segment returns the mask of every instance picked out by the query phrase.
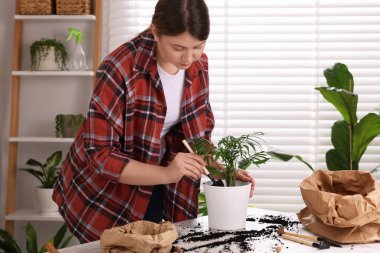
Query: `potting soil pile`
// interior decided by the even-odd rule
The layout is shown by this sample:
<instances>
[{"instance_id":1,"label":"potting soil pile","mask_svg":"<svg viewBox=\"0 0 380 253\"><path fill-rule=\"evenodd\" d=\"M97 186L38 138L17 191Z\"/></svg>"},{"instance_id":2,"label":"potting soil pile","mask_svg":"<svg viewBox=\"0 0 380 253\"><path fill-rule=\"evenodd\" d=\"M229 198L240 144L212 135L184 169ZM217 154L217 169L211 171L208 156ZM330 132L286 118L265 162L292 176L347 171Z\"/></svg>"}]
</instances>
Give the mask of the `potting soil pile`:
<instances>
[{"instance_id":1,"label":"potting soil pile","mask_svg":"<svg viewBox=\"0 0 380 253\"><path fill-rule=\"evenodd\" d=\"M301 222L308 230L316 234L337 242L344 243L366 243L380 241L380 187L376 180L370 173L362 171L316 171L302 182L300 186L302 196L307 207L302 210L298 215Z\"/></svg>"},{"instance_id":2,"label":"potting soil pile","mask_svg":"<svg viewBox=\"0 0 380 253\"><path fill-rule=\"evenodd\" d=\"M282 226L289 231L298 232L302 226L295 215L289 216L284 216L273 211L274 214L264 214L258 213L254 215L248 214L247 218L246 229L234 231L229 231L209 230L206 219L199 219L191 225L187 223L182 227L179 223L177 226L179 233L179 238L172 244L182 248L186 252L195 252L202 253L206 252L210 253L217 252L246 252L271 253L275 252L275 246L284 244L277 232L277 228Z\"/></svg>"}]
</instances>

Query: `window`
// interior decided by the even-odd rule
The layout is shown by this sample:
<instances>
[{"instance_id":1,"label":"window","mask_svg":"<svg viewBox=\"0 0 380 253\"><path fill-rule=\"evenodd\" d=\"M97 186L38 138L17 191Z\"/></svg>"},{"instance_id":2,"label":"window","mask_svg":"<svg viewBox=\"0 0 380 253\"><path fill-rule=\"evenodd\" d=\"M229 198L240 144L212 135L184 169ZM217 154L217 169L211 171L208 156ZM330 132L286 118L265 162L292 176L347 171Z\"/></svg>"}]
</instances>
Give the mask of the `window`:
<instances>
[{"instance_id":1,"label":"window","mask_svg":"<svg viewBox=\"0 0 380 253\"><path fill-rule=\"evenodd\" d=\"M324 154L331 148L330 137L330 128L334 121L341 118L334 108L313 88L326 84L322 71L338 62L346 64L355 78L355 92L359 94L358 118L375 109L380 103L380 2L376 0L270 0L264 1L236 0L232 1L206 0L211 16L211 32L205 51L209 57L211 101L216 120L214 139L227 135L237 135L260 131L265 133L264 138L269 146L288 153L299 154L316 168L325 169ZM259 168L251 168L257 183L253 203L258 207L286 211L299 211L304 205L298 187L300 182L312 173L307 167L296 161L285 163L277 161L272 161ZM105 45L108 52L147 27L150 23L156 1L142 0L106 1L106 14ZM380 138L377 138L370 146L361 161L361 169L369 170L380 164ZM380 180L380 175L374 175Z\"/></svg>"}]
</instances>

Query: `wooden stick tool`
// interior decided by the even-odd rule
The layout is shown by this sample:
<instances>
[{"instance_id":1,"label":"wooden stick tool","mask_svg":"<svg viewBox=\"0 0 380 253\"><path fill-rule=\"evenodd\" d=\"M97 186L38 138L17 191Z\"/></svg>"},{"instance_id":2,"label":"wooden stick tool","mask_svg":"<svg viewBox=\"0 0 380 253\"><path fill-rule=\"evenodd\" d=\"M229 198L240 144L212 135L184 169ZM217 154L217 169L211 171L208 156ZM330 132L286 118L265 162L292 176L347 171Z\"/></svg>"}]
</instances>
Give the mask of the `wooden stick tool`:
<instances>
[{"instance_id":1,"label":"wooden stick tool","mask_svg":"<svg viewBox=\"0 0 380 253\"><path fill-rule=\"evenodd\" d=\"M285 227L279 227L277 230L278 234L283 235L283 234L295 237L306 239L314 241L325 241L329 243L330 243L331 246L336 247L342 247L342 246L336 243L332 242L331 241L326 239L322 237L320 237L308 235L299 234L285 231L284 228Z\"/></svg>"}]
</instances>

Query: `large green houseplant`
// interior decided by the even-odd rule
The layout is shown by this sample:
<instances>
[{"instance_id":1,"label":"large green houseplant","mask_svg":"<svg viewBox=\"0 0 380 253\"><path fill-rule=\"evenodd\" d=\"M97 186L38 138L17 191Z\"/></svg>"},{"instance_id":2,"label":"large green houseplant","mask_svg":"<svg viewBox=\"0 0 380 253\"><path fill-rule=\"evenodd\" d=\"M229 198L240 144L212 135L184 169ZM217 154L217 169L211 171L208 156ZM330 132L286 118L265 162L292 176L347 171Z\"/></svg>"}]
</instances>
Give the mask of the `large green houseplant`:
<instances>
[{"instance_id":1,"label":"large green houseplant","mask_svg":"<svg viewBox=\"0 0 380 253\"><path fill-rule=\"evenodd\" d=\"M26 253L42 253L47 251L45 247L46 246L42 246L38 252L37 235L35 230L29 221L25 229L26 239ZM8 232L0 228L0 249L4 251L4 253L22 253L21 248ZM64 239L67 229L66 224L63 224L53 237L47 241L51 241L55 248L63 248L67 246L73 236L71 235Z\"/></svg>"},{"instance_id":2,"label":"large green houseplant","mask_svg":"<svg viewBox=\"0 0 380 253\"><path fill-rule=\"evenodd\" d=\"M332 68L328 68L323 72L329 87L318 87L316 88L328 102L332 104L342 116L344 120L339 120L334 123L331 129L331 140L333 148L328 151L325 156L326 163L328 170L334 171L341 170L359 170L359 163L368 146L380 133L380 115L375 113L369 113L359 120L357 114L358 95L354 93L354 80L346 65L341 63L336 63ZM293 157L289 155L269 152L270 155L286 161ZM380 167L379 165L371 170L373 172ZM312 167L308 165L311 169Z\"/></svg>"},{"instance_id":3,"label":"large green houseplant","mask_svg":"<svg viewBox=\"0 0 380 253\"><path fill-rule=\"evenodd\" d=\"M334 147L326 153L326 163L329 170L359 170L359 162L371 141L380 134L380 115L373 113L366 114L362 119L358 120L357 115L357 111L358 95L354 93L354 80L346 65L340 63L336 63L333 68L324 70L324 74L327 81L328 87L315 88L320 91L323 97L329 102L334 105L336 109L340 112L344 120L336 121L332 127L331 140Z\"/></svg>"}]
</instances>

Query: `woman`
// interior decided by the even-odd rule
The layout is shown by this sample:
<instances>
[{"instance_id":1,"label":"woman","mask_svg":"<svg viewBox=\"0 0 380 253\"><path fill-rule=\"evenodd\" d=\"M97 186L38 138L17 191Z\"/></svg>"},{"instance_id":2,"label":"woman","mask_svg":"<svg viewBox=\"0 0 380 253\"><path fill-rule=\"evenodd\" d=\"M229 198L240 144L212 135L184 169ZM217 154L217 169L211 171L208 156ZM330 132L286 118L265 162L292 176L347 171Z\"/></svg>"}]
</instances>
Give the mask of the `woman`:
<instances>
[{"instance_id":1,"label":"woman","mask_svg":"<svg viewBox=\"0 0 380 253\"><path fill-rule=\"evenodd\" d=\"M132 40L122 45L105 58L97 71L96 84L91 100L86 120L79 131L62 167L62 171L55 187L53 197L71 232L82 242L98 240L104 229L143 219L158 222L163 219L175 222L195 218L197 214L199 186L204 161L201 157L188 153L182 143L182 139L197 138L210 138L215 123L209 102L208 75L208 60L203 52L209 33L209 17L207 7L203 0L159 0L156 6L151 26ZM246 172L240 174L240 179L254 182Z\"/></svg>"}]
</instances>

